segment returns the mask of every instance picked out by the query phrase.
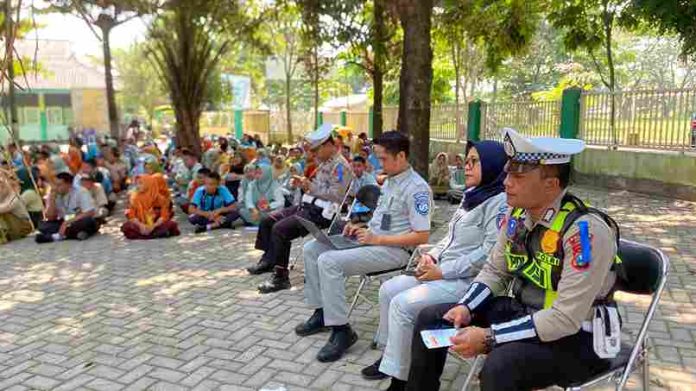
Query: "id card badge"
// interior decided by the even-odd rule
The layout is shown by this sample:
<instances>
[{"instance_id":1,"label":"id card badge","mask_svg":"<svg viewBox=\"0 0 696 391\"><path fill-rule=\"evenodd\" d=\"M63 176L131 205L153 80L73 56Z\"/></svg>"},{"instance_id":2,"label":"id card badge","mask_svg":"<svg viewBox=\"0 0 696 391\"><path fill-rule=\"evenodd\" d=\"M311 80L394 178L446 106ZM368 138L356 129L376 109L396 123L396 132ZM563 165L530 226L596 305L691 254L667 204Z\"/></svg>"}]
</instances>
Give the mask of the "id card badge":
<instances>
[{"instance_id":1,"label":"id card badge","mask_svg":"<svg viewBox=\"0 0 696 391\"><path fill-rule=\"evenodd\" d=\"M391 227L391 214L383 214L380 226L380 230L385 231L390 231Z\"/></svg>"}]
</instances>

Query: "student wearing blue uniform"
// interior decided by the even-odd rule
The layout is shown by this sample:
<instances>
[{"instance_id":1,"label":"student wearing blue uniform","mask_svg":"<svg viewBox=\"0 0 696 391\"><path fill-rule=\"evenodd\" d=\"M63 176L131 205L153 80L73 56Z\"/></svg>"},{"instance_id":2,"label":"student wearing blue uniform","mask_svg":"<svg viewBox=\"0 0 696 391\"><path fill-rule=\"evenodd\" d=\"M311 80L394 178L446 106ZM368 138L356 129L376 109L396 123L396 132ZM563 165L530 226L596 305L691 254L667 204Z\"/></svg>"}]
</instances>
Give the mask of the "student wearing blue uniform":
<instances>
[{"instance_id":1,"label":"student wearing blue uniform","mask_svg":"<svg viewBox=\"0 0 696 391\"><path fill-rule=\"evenodd\" d=\"M205 185L198 188L195 192L191 201L189 219L190 222L196 226L195 232L200 233L220 228L232 228L232 223L239 218L236 201L234 197L226 187L220 185L221 181L219 174L212 172L204 180Z\"/></svg>"}]
</instances>

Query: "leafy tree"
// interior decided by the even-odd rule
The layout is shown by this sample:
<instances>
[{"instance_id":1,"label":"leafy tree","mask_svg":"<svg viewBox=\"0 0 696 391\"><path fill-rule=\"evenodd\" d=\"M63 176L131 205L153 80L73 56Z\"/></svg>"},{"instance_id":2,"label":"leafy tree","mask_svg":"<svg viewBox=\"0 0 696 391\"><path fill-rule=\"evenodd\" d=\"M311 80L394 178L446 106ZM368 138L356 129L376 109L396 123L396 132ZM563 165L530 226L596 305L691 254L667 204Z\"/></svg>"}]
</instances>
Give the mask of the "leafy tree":
<instances>
[{"instance_id":1,"label":"leafy tree","mask_svg":"<svg viewBox=\"0 0 696 391\"><path fill-rule=\"evenodd\" d=\"M334 2L327 2L323 10L323 14L331 18L331 23L326 24L326 36L331 38L334 48L341 51L339 58L363 70L372 83L371 95L373 103L373 135L378 136L382 131L382 110L384 98L385 80L390 68L399 68L401 43L401 36L396 19L392 13L388 12L385 0L346 0Z\"/></svg>"},{"instance_id":2,"label":"leafy tree","mask_svg":"<svg viewBox=\"0 0 696 391\"><path fill-rule=\"evenodd\" d=\"M692 1L676 0L630 0L631 11L640 17L644 21L655 27L662 33L676 33L680 38L682 45L682 54L688 56L692 56L696 55L696 29L694 29L694 22L696 19L696 2Z\"/></svg>"},{"instance_id":3,"label":"leafy tree","mask_svg":"<svg viewBox=\"0 0 696 391\"><path fill-rule=\"evenodd\" d=\"M143 115L152 123L155 107L168 103L167 92L153 65L147 58L147 45L142 43L135 43L127 49L121 49L114 51L113 56L116 68L119 74L120 90L117 96L120 106L124 112L133 115Z\"/></svg>"},{"instance_id":4,"label":"leafy tree","mask_svg":"<svg viewBox=\"0 0 696 391\"><path fill-rule=\"evenodd\" d=\"M158 16L152 25L149 32L150 42L149 55L170 95L177 122L177 140L180 145L188 148L200 155L199 118L209 100L211 91L220 80L217 67L221 59L230 49L233 39L253 39L253 32L257 26L257 20L252 20L244 11L243 2L232 0L170 0L165 6L165 12Z\"/></svg>"},{"instance_id":5,"label":"leafy tree","mask_svg":"<svg viewBox=\"0 0 696 391\"><path fill-rule=\"evenodd\" d=\"M563 46L562 37L559 31L552 26L546 21L542 21L534 37L527 48L520 54L511 58L503 63L495 74L496 81L501 85L503 91L510 97L528 96L535 92L544 91L554 87L563 74L558 65L568 62L570 58Z\"/></svg>"},{"instance_id":6,"label":"leafy tree","mask_svg":"<svg viewBox=\"0 0 696 391\"><path fill-rule=\"evenodd\" d=\"M438 96L439 76L448 76L447 81L454 79L455 122L457 126L457 141L461 135L464 129L462 122L461 101L467 102L467 87L471 86L471 96L476 88L477 83L481 80L484 70L484 54L480 42L476 42L470 38L464 26L458 19L458 15L453 12L453 8L436 10L434 21L433 41L435 61L433 65L434 70L433 101L439 101ZM451 70L442 75L441 67Z\"/></svg>"},{"instance_id":7,"label":"leafy tree","mask_svg":"<svg viewBox=\"0 0 696 391\"><path fill-rule=\"evenodd\" d=\"M602 82L612 94L611 99L610 127L615 144L618 140L615 127L616 105L614 94L618 87L617 83L615 57L613 42L615 32L619 25L633 27L638 23L630 7L630 0L552 0L548 19L557 27L563 30L564 38L564 43L568 49L573 50L583 49L590 55L596 71ZM603 51L603 59L597 58L597 51Z\"/></svg>"},{"instance_id":8,"label":"leafy tree","mask_svg":"<svg viewBox=\"0 0 696 391\"><path fill-rule=\"evenodd\" d=\"M427 178L428 170L429 128L430 118L431 90L433 75L432 63L433 57L431 45L431 33L433 6L433 0L394 0L394 6L404 32L404 37L401 72L399 82L399 111L397 125L398 130L407 134L411 142L411 159L415 168L423 177Z\"/></svg>"},{"instance_id":9,"label":"leafy tree","mask_svg":"<svg viewBox=\"0 0 696 391\"><path fill-rule=\"evenodd\" d=\"M314 123L318 125L320 94L320 85L322 77L328 70L331 63L330 59L322 52L322 46L326 39L322 30L322 24L320 19L323 12L324 3L320 0L297 0L301 14L302 25L301 34L301 60L304 67L304 72L308 77L313 89L313 103Z\"/></svg>"},{"instance_id":10,"label":"leafy tree","mask_svg":"<svg viewBox=\"0 0 696 391\"><path fill-rule=\"evenodd\" d=\"M292 119L294 80L301 70L301 41L302 23L300 10L297 3L293 1L287 1L280 4L280 8L275 15L274 23L268 24L268 33L270 37L269 42L273 56L282 66L284 80L283 81L283 92L284 97L283 106L285 110L287 139L289 143L294 140L293 135Z\"/></svg>"},{"instance_id":11,"label":"leafy tree","mask_svg":"<svg viewBox=\"0 0 696 391\"><path fill-rule=\"evenodd\" d=\"M110 34L113 29L126 22L156 9L159 5L157 1L137 0L48 0L52 6L49 10L75 14L82 18L88 25L93 33L102 43L104 62L107 104L111 137L119 139L119 125L112 71L112 58L110 44ZM95 26L99 31L95 30Z\"/></svg>"}]
</instances>

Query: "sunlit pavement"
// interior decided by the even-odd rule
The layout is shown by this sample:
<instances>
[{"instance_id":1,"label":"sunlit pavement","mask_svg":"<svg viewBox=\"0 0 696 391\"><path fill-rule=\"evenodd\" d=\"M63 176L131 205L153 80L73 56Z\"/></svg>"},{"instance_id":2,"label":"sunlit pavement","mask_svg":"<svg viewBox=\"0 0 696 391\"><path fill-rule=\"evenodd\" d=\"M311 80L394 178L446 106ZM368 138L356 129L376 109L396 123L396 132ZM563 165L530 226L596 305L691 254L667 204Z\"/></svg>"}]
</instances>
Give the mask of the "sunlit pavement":
<instances>
[{"instance_id":1,"label":"sunlit pavement","mask_svg":"<svg viewBox=\"0 0 696 391\"><path fill-rule=\"evenodd\" d=\"M35 245L32 238L0 247L0 390L144 390L239 390L278 389L374 390L386 388L388 381L372 382L361 379L359 370L379 357L379 351L370 348L379 312L368 303L361 303L350 319L361 339L340 362L328 364L319 363L313 358L328 338L327 333L300 339L292 329L312 313L303 305L302 261L292 273L293 290L260 296L254 287L268 276L251 277L243 269L258 260L260 253L253 249L254 234L240 228L195 236L190 226L183 221L181 237L152 241L126 241L118 230L118 218L102 229L102 233L88 241ZM652 357L651 376L653 389L692 390L696 385L696 214L696 204L683 201L653 198L626 192L610 192L581 188L575 193L610 212L623 227L623 237L659 246L672 259L671 276L657 316L651 327ZM625 324L630 331L638 328L648 299L621 294ZM443 389L459 390L469 367L450 358L445 371ZM438 201L436 217L438 238L445 234L446 223L454 207ZM376 298L377 282L368 288L368 297ZM640 389L637 376L633 376L629 388ZM350 294L358 284L355 278L350 280Z\"/></svg>"}]
</instances>

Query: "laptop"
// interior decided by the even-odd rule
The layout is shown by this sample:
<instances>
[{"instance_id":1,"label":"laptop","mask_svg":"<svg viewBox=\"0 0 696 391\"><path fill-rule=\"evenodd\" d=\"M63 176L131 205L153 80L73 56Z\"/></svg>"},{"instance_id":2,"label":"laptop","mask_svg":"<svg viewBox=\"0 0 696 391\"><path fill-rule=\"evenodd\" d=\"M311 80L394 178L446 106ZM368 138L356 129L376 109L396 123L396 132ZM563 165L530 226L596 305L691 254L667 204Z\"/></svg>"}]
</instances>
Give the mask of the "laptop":
<instances>
[{"instance_id":1,"label":"laptop","mask_svg":"<svg viewBox=\"0 0 696 391\"><path fill-rule=\"evenodd\" d=\"M353 239L351 239L342 235L333 235L329 236L321 230L312 222L300 216L295 216L298 220L310 233L317 241L330 247L335 250L342 250L360 247L364 245Z\"/></svg>"}]
</instances>

